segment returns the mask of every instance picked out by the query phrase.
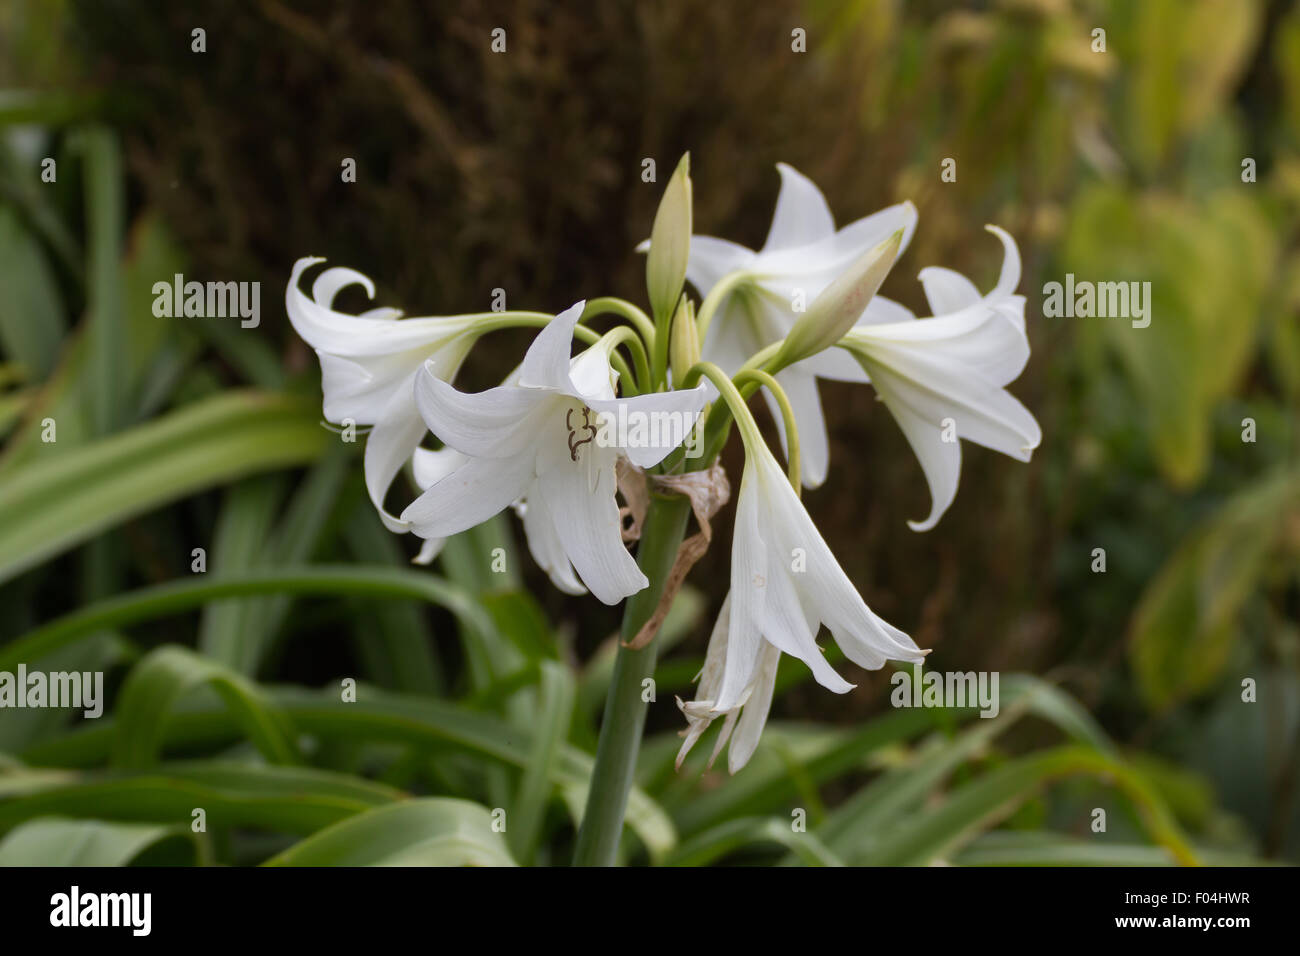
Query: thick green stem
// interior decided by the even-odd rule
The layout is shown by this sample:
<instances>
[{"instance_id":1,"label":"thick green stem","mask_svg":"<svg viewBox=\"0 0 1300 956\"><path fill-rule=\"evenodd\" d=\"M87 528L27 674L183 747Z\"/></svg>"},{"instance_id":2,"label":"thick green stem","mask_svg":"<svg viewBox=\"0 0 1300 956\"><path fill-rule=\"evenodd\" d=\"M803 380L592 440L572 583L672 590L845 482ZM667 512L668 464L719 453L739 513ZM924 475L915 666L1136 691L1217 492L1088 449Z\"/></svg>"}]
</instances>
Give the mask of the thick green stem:
<instances>
[{"instance_id":1,"label":"thick green stem","mask_svg":"<svg viewBox=\"0 0 1300 956\"><path fill-rule=\"evenodd\" d=\"M613 866L621 834L629 789L632 784L648 706L643 700L643 681L653 677L658 645L653 640L641 650L619 647L606 702L589 794L577 841L573 864L580 866ZM653 498L647 511L637 555L638 562L650 585L627 600L621 631L623 641L631 640L652 615L683 539L690 511L688 498Z\"/></svg>"}]
</instances>

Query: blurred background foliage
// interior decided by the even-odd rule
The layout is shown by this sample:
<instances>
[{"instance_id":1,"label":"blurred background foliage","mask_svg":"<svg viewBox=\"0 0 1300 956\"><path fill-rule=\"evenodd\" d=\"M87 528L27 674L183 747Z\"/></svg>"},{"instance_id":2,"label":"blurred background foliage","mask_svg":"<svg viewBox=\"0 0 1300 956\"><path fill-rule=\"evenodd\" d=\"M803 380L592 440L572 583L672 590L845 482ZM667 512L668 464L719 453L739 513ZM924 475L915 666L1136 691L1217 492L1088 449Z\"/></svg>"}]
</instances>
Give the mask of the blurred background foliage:
<instances>
[{"instance_id":1,"label":"blurred background foliage","mask_svg":"<svg viewBox=\"0 0 1300 956\"><path fill-rule=\"evenodd\" d=\"M812 687L801 664L784 661L773 722L751 766L730 780L699 752L675 775L678 713L727 582L727 534L697 569L669 619L625 857L663 863L1154 863L1300 859L1300 236L1300 9L1285 0L1092 0L713 2L333 4L13 0L0 16L0 669L107 670L111 704L98 722L47 709L0 712L0 863L567 862L612 659L617 610L558 594L519 552L519 530L504 518L454 539L432 573L406 566L414 544L383 532L363 492L358 451L320 426L317 364L285 320L278 295L297 256L321 255L374 276L382 301L421 315L483 310L500 287L513 308L556 310L596 293L643 299L638 255L662 186L641 181L644 157L665 173L690 149L699 231L760 245L785 160L822 186L841 224L905 197L919 206L921 228L883 291L925 314L917 271L941 263L991 286L999 259L982 223L1005 226L1020 240L1033 360L1013 390L1039 416L1046 439L1028 467L968 446L957 503L932 533L907 530L929 505L919 465L867 389L824 383L835 467L807 507L873 608L933 649L933 668L1002 672L1002 715L889 708L889 674L846 671L860 688L841 698ZM262 324L153 317L151 284L179 271L189 279L262 282ZM1069 273L1082 280L1151 282L1153 322L1042 316L1043 285ZM462 382L484 388L513 366L528 337L502 334L471 355ZM342 678L360 681L356 703L339 700ZM506 548L507 574L487 570L495 547ZM1108 832L1090 832L1095 807L1108 809ZM489 50L496 26L507 29L507 53ZM808 53L791 52L792 29L806 30ZM808 833L791 832L793 809L807 811ZM357 160L357 182L340 181L345 157ZM57 160L57 181L41 181L43 158ZM206 53L191 52L193 28L206 30Z\"/></svg>"}]
</instances>

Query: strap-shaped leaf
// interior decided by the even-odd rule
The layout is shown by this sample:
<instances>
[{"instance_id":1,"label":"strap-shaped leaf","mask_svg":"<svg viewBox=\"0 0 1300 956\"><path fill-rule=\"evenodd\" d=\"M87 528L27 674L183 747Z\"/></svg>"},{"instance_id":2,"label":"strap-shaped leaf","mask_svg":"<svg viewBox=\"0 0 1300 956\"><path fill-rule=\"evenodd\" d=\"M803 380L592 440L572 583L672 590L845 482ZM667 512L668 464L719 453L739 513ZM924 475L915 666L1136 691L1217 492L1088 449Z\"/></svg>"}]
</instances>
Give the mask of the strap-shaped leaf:
<instances>
[{"instance_id":1,"label":"strap-shaped leaf","mask_svg":"<svg viewBox=\"0 0 1300 956\"><path fill-rule=\"evenodd\" d=\"M368 811L328 828L304 840L265 863L269 866L514 866L500 828L508 823L502 815L470 801L446 798L430 798L404 802Z\"/></svg>"},{"instance_id":2,"label":"strap-shaped leaf","mask_svg":"<svg viewBox=\"0 0 1300 956\"><path fill-rule=\"evenodd\" d=\"M117 765L128 767L145 767L157 760L167 719L175 702L188 692L206 684L214 688L261 753L272 763L296 763L298 759L291 726L264 696L259 687L224 665L179 646L165 646L152 651L134 667L123 686L117 705L117 740L114 754Z\"/></svg>"}]
</instances>

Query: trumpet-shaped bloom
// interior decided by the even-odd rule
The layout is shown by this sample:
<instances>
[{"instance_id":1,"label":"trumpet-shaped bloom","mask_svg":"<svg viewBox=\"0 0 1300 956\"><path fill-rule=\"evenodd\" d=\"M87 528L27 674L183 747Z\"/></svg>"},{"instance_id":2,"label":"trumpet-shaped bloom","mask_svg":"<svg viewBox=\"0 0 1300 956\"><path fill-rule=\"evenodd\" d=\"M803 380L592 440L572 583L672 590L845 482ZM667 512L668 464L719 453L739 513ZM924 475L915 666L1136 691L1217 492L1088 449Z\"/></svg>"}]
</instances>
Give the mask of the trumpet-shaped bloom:
<instances>
[{"instance_id":1,"label":"trumpet-shaped bloom","mask_svg":"<svg viewBox=\"0 0 1300 956\"><path fill-rule=\"evenodd\" d=\"M773 220L763 248L757 252L732 242L707 236L692 236L686 277L704 296L731 273L744 272L748 278L729 294L710 323L702 355L733 375L755 352L786 337L802 310L854 261L902 228L902 252L916 227L916 209L909 201L895 205L836 230L831 212L821 191L806 177L786 164L778 164L782 183ZM799 431L803 484L815 488L825 480L829 462L829 442L815 378L820 377L860 382L865 379L854 363L832 349L796 363L776 375L791 401ZM877 295L871 300L860 321L870 323L910 319L913 313L897 303ZM785 446L784 424L774 401L765 393Z\"/></svg>"},{"instance_id":2,"label":"trumpet-shaped bloom","mask_svg":"<svg viewBox=\"0 0 1300 956\"><path fill-rule=\"evenodd\" d=\"M614 341L608 336L571 359L572 335L585 303L580 302L556 317L534 339L514 381L477 394L462 393L443 380L431 366L420 371L415 384L416 405L428 428L463 459L442 458L449 469L400 515L413 531L424 538L441 538L471 528L523 498L523 517L531 553L561 587L576 592L582 585L610 605L645 587L648 582L622 543L615 469L620 454L642 468L657 464L680 443L698 418L706 398L704 387L623 398L615 397L615 375L609 364ZM630 422L641 427L618 427Z\"/></svg>"},{"instance_id":3,"label":"trumpet-shaped bloom","mask_svg":"<svg viewBox=\"0 0 1300 956\"><path fill-rule=\"evenodd\" d=\"M1004 262L995 289L983 297L967 278L951 270L930 267L920 274L934 317L893 323L859 325L840 342L862 365L878 393L895 418L922 465L932 498L931 512L923 522L908 522L915 531L930 530L954 500L960 475L961 437L1026 462L1041 440L1041 431L1032 414L1003 387L1020 375L1028 359L1029 349L1024 320L1024 297L1013 293L1020 278L1020 260L1014 240L1003 229L988 227L1004 245Z\"/></svg>"},{"instance_id":4,"label":"trumpet-shaped bloom","mask_svg":"<svg viewBox=\"0 0 1300 956\"><path fill-rule=\"evenodd\" d=\"M731 592L714 632L696 701L682 706L688 717L687 748L702 733L707 721L723 714L737 728L728 762L733 772L749 758L765 720L777 661L781 652L795 656L808 665L819 684L839 694L853 688L830 666L816 643L816 635L824 623L847 658L866 669L879 669L888 660L919 662L925 655L906 634L872 613L844 573L801 503L780 465L761 441L748 443L737 508L732 551Z\"/></svg>"},{"instance_id":5,"label":"trumpet-shaped bloom","mask_svg":"<svg viewBox=\"0 0 1300 956\"><path fill-rule=\"evenodd\" d=\"M400 319L400 309L380 308L353 316L332 309L334 297L349 285L360 284L372 300L376 291L369 277L352 269L337 267L325 270L314 281L310 298L299 288L303 272L323 259L305 258L296 261L286 292L286 311L297 334L316 350L321 366L325 417L332 421L374 426L367 437L364 466L368 494L388 530L399 532L410 530L407 524L384 509L384 498L397 473L412 456L427 431L412 397L416 373L424 366L442 378L453 378L476 337L473 329L479 320L472 317L433 317Z\"/></svg>"}]
</instances>

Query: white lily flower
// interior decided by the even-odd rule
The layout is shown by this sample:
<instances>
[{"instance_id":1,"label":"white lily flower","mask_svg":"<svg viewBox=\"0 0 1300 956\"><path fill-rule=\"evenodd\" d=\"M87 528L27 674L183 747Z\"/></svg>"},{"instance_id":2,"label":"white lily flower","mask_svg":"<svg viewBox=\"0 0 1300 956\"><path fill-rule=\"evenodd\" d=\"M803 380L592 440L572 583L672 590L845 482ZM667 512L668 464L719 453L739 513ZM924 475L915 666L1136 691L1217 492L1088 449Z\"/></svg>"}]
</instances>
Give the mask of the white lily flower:
<instances>
[{"instance_id":1,"label":"white lily flower","mask_svg":"<svg viewBox=\"0 0 1300 956\"><path fill-rule=\"evenodd\" d=\"M309 298L298 285L305 270L323 259L305 258L296 261L286 292L286 311L297 334L316 350L321 366L325 417L331 421L373 426L366 441L364 468L367 491L385 526L396 533L410 530L407 524L384 509L384 499L397 473L413 455L427 431L413 400L415 374L427 364L435 375L452 379L472 346L477 319L470 317L431 317L400 319L400 309L378 308L359 315L342 314L331 307L337 293L351 284L360 284L372 300L376 291L370 279L359 271L338 267L327 269L316 278Z\"/></svg>"},{"instance_id":2,"label":"white lily flower","mask_svg":"<svg viewBox=\"0 0 1300 956\"><path fill-rule=\"evenodd\" d=\"M442 538L470 528L522 499L530 550L552 577L576 591L579 579L597 598L610 605L646 587L647 581L622 542L614 465L621 454L643 469L659 463L684 438L700 414L707 394L703 387L616 399L610 354L616 343L608 336L571 359L573 331L586 303L580 302L554 318L535 338L520 367L517 381L475 394L464 394L445 382L430 366L416 375L415 401L428 428L451 449L466 457L406 508L400 517L422 538ZM619 430L611 424L632 420L676 423L677 427Z\"/></svg>"},{"instance_id":3,"label":"white lily flower","mask_svg":"<svg viewBox=\"0 0 1300 956\"><path fill-rule=\"evenodd\" d=\"M808 665L819 684L836 693L844 693L854 688L832 668L817 645L815 636L824 623L847 658L865 669L880 669L887 660L921 662L925 655L908 635L872 613L839 565L793 489L782 468L762 441L748 442L738 501L732 550L731 591L715 628L696 701L682 705L690 723L682 758L714 717L727 715L723 741L734 723L737 735L728 758L732 773L749 759L765 721L780 653L792 654Z\"/></svg>"},{"instance_id":4,"label":"white lily flower","mask_svg":"<svg viewBox=\"0 0 1300 956\"><path fill-rule=\"evenodd\" d=\"M558 544L558 537L552 530L554 526L544 498L538 496L531 504L521 498L512 505L523 525L527 546L537 564L546 572L555 586L565 593L576 595L586 593L586 589L574 574L572 565ZM416 448L412 462L413 478L421 491L427 491L437 482L468 462L469 457L450 447L435 450ZM441 550L446 539L442 537L426 538L413 564L429 564ZM508 385L517 383L518 368L502 383Z\"/></svg>"},{"instance_id":5,"label":"white lily flower","mask_svg":"<svg viewBox=\"0 0 1300 956\"><path fill-rule=\"evenodd\" d=\"M984 297L967 278L949 269L928 268L920 276L935 317L893 323L861 325L850 331L840 343L863 365L879 395L894 416L921 463L932 497L932 509L925 521L908 523L917 532L932 528L954 500L960 475L961 437L1026 462L1041 440L1041 430L1033 415L1004 388L1021 373L1030 355L1024 320L1025 297L1013 293L1020 280L1020 259L1014 239L999 227L988 226L1004 245L1004 261L996 287Z\"/></svg>"},{"instance_id":6,"label":"white lily flower","mask_svg":"<svg viewBox=\"0 0 1300 956\"><path fill-rule=\"evenodd\" d=\"M753 679L742 694L741 702L724 714L724 724L708 762L710 769L724 747L728 746L728 771L733 774L746 765L756 748L770 709L781 651L765 640L761 645ZM688 728L680 734L685 738L674 765L679 769L688 753L717 716L714 709L726 663L731 597L728 593L710 638L704 666L699 675L695 702L676 701L688 721Z\"/></svg>"},{"instance_id":7,"label":"white lily flower","mask_svg":"<svg viewBox=\"0 0 1300 956\"><path fill-rule=\"evenodd\" d=\"M901 203L854 222L837 231L826 200L818 188L798 171L783 163L778 165L782 183L772 223L763 248L756 252L738 244L709 236L692 236L686 278L705 296L731 273L744 272L749 278L729 294L710 323L702 355L732 375L759 350L784 338L800 314L794 311L797 300L805 308L843 271L865 253L902 228L901 250L905 250L918 221L915 207L909 202ZM783 369L776 377L789 397L799 430L803 485L816 488L826 479L829 461L829 441L815 378L864 382L863 372L849 358L830 349ZM912 313L901 305L878 295L872 298L859 322L891 322L912 318ZM783 449L786 445L784 423L771 396L763 392L778 426Z\"/></svg>"}]
</instances>

